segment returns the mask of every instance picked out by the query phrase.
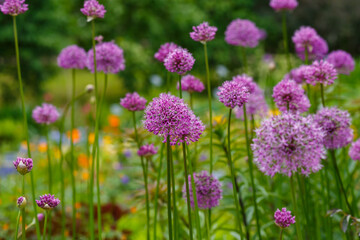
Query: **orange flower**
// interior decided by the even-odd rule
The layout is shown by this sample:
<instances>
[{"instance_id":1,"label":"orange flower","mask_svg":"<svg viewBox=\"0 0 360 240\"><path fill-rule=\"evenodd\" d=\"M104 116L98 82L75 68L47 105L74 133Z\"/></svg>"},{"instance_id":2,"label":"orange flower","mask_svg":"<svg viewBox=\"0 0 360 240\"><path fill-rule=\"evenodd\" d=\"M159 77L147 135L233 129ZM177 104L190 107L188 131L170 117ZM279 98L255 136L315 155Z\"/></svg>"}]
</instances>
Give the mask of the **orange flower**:
<instances>
[{"instance_id":1,"label":"orange flower","mask_svg":"<svg viewBox=\"0 0 360 240\"><path fill-rule=\"evenodd\" d=\"M119 127L120 125L120 118L118 116L114 115L112 115L112 114L108 116L108 121L110 126L114 128Z\"/></svg>"},{"instance_id":2,"label":"orange flower","mask_svg":"<svg viewBox=\"0 0 360 240\"><path fill-rule=\"evenodd\" d=\"M83 172L81 176L82 180L87 181L89 178L89 173L87 172Z\"/></svg>"},{"instance_id":3,"label":"orange flower","mask_svg":"<svg viewBox=\"0 0 360 240\"><path fill-rule=\"evenodd\" d=\"M80 130L79 130L75 128L76 129L73 129L72 133L73 141L74 143L78 143L79 142L81 138L81 134ZM70 139L71 139L70 132L69 130L67 133L67 137Z\"/></svg>"},{"instance_id":4,"label":"orange flower","mask_svg":"<svg viewBox=\"0 0 360 240\"><path fill-rule=\"evenodd\" d=\"M80 202L76 202L75 204L75 208L78 209L80 209L81 205L81 203Z\"/></svg>"},{"instance_id":5,"label":"orange flower","mask_svg":"<svg viewBox=\"0 0 360 240\"><path fill-rule=\"evenodd\" d=\"M131 207L130 210L131 213L135 213L137 211L136 207Z\"/></svg>"},{"instance_id":6,"label":"orange flower","mask_svg":"<svg viewBox=\"0 0 360 240\"><path fill-rule=\"evenodd\" d=\"M89 144L93 144L95 139L95 134L93 133L89 133L88 138Z\"/></svg>"},{"instance_id":7,"label":"orange flower","mask_svg":"<svg viewBox=\"0 0 360 240\"><path fill-rule=\"evenodd\" d=\"M5 223L2 228L4 231L8 230L9 228L9 224Z\"/></svg>"},{"instance_id":8,"label":"orange flower","mask_svg":"<svg viewBox=\"0 0 360 240\"><path fill-rule=\"evenodd\" d=\"M44 142L40 143L39 143L38 147L38 151L41 152L42 152L42 153L47 151L47 144Z\"/></svg>"},{"instance_id":9,"label":"orange flower","mask_svg":"<svg viewBox=\"0 0 360 240\"><path fill-rule=\"evenodd\" d=\"M79 153L78 159L78 163L80 167L84 168L88 168L89 164L89 161L86 154L81 153L80 155Z\"/></svg>"}]
</instances>

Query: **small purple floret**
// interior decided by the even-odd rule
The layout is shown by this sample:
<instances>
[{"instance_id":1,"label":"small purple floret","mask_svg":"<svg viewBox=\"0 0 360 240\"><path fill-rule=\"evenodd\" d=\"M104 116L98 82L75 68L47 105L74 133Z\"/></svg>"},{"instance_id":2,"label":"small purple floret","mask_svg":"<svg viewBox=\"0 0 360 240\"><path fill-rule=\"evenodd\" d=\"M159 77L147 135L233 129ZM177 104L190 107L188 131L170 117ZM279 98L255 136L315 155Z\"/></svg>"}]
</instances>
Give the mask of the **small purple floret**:
<instances>
[{"instance_id":1,"label":"small purple floret","mask_svg":"<svg viewBox=\"0 0 360 240\"><path fill-rule=\"evenodd\" d=\"M145 109L147 100L139 95L137 92L133 92L135 93L127 93L125 97L125 98L120 99L120 105L130 111L141 111Z\"/></svg>"}]
</instances>

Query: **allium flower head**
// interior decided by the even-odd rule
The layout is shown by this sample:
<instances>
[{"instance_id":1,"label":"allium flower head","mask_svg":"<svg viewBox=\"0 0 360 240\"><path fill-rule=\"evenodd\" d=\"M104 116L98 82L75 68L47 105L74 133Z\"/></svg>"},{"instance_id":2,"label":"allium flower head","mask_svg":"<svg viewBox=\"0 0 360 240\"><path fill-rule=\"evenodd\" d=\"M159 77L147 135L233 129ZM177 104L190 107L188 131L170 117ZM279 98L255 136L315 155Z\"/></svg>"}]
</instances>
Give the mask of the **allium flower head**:
<instances>
[{"instance_id":1,"label":"allium flower head","mask_svg":"<svg viewBox=\"0 0 360 240\"><path fill-rule=\"evenodd\" d=\"M87 55L84 49L79 47L76 45L72 45L63 49L59 55L57 59L57 64L58 62L59 67L67 69L82 69L86 67L87 59Z\"/></svg>"},{"instance_id":2,"label":"allium flower head","mask_svg":"<svg viewBox=\"0 0 360 240\"><path fill-rule=\"evenodd\" d=\"M113 42L101 42L103 43L98 43L95 48L96 54L97 71L101 71L107 74L107 73L111 73L115 74L125 69L125 61L123 53L123 49L121 48ZM87 66L93 73L94 71L94 60L93 49L88 50L88 66Z\"/></svg>"},{"instance_id":3,"label":"allium flower head","mask_svg":"<svg viewBox=\"0 0 360 240\"><path fill-rule=\"evenodd\" d=\"M168 43L166 43L160 46L159 51L154 54L154 58L161 62L164 62L169 53L178 48L180 47L174 43L170 42Z\"/></svg>"},{"instance_id":4,"label":"allium flower head","mask_svg":"<svg viewBox=\"0 0 360 240\"><path fill-rule=\"evenodd\" d=\"M348 75L354 70L355 63L354 60L350 54L342 50L338 50L330 53L327 58L327 61L334 66L338 73Z\"/></svg>"},{"instance_id":5,"label":"allium flower head","mask_svg":"<svg viewBox=\"0 0 360 240\"><path fill-rule=\"evenodd\" d=\"M271 0L270 3L270 7L277 11L286 10L291 10L295 9L298 5L298 4L297 0Z\"/></svg>"},{"instance_id":6,"label":"allium flower head","mask_svg":"<svg viewBox=\"0 0 360 240\"><path fill-rule=\"evenodd\" d=\"M222 191L220 182L206 171L203 171L199 173L193 173L194 182L195 184L197 201L199 209L210 209L219 205L219 202L222 197ZM191 182L191 175L188 176L189 188L189 194L191 207L193 208L195 207ZM186 201L187 199L186 186L184 182L183 191L183 197Z\"/></svg>"},{"instance_id":7,"label":"allium flower head","mask_svg":"<svg viewBox=\"0 0 360 240\"><path fill-rule=\"evenodd\" d=\"M43 221L45 217L43 213L38 213L37 216L39 222Z\"/></svg>"},{"instance_id":8,"label":"allium flower head","mask_svg":"<svg viewBox=\"0 0 360 240\"><path fill-rule=\"evenodd\" d=\"M161 93L159 97L154 99L149 104L145 110L144 121L143 120L144 128L156 135L163 137L165 143L169 135L171 145L179 144L182 142L190 143L190 141L194 142L198 141L199 137L205 129L205 127L199 118L195 116L193 112L189 109L187 104L184 103L184 100L169 94Z\"/></svg>"},{"instance_id":9,"label":"allium flower head","mask_svg":"<svg viewBox=\"0 0 360 240\"><path fill-rule=\"evenodd\" d=\"M22 209L25 208L25 207L27 203L27 201L25 197L21 196L17 199L17 204L18 208Z\"/></svg>"},{"instance_id":10,"label":"allium flower head","mask_svg":"<svg viewBox=\"0 0 360 240\"><path fill-rule=\"evenodd\" d=\"M246 104L246 110L247 116L251 119L256 116L258 116L262 118L266 116L268 111L268 106L265 99L264 94L264 93L256 84L253 92L249 97L248 101ZM242 119L244 118L243 111L243 106L241 107L236 107L234 110L236 117Z\"/></svg>"},{"instance_id":11,"label":"allium flower head","mask_svg":"<svg viewBox=\"0 0 360 240\"><path fill-rule=\"evenodd\" d=\"M360 140L359 138L356 142L352 143L352 144L349 151L349 156L352 158L350 159L356 160L360 160Z\"/></svg>"},{"instance_id":12,"label":"allium flower head","mask_svg":"<svg viewBox=\"0 0 360 240\"><path fill-rule=\"evenodd\" d=\"M244 19L235 19L228 25L225 34L225 40L228 44L237 46L248 47L253 48L257 46L261 37L261 35L260 31L257 27L252 21Z\"/></svg>"},{"instance_id":13,"label":"allium flower head","mask_svg":"<svg viewBox=\"0 0 360 240\"><path fill-rule=\"evenodd\" d=\"M242 82L236 81L232 80L234 81L226 81L217 89L219 90L217 93L220 102L222 102L225 106L229 108L241 107L248 101L250 93L249 88L245 86Z\"/></svg>"},{"instance_id":14,"label":"allium flower head","mask_svg":"<svg viewBox=\"0 0 360 240\"><path fill-rule=\"evenodd\" d=\"M88 22L96 18L104 18L104 16L106 12L105 7L96 0L88 0L84 2L84 7L81 9L80 10L82 13L88 17Z\"/></svg>"},{"instance_id":15,"label":"allium flower head","mask_svg":"<svg viewBox=\"0 0 360 240\"><path fill-rule=\"evenodd\" d=\"M197 78L192 75L188 74L188 75L183 76L181 80L181 87L183 91L186 91L190 93L195 92L202 92L205 88L204 84L202 83L200 79ZM179 89L179 84L177 84L177 89Z\"/></svg>"},{"instance_id":16,"label":"allium flower head","mask_svg":"<svg viewBox=\"0 0 360 240\"><path fill-rule=\"evenodd\" d=\"M3 13L4 14L14 16L24 13L28 10L28 4L25 4L25 0L5 0L1 6L0 4L0 9Z\"/></svg>"},{"instance_id":17,"label":"allium flower head","mask_svg":"<svg viewBox=\"0 0 360 240\"><path fill-rule=\"evenodd\" d=\"M125 98L120 99L120 105L130 111L141 111L145 109L147 100L139 95L137 92L133 92L135 93L127 93L125 97Z\"/></svg>"},{"instance_id":18,"label":"allium flower head","mask_svg":"<svg viewBox=\"0 0 360 240\"><path fill-rule=\"evenodd\" d=\"M45 210L49 210L57 206L60 202L60 200L54 197L55 196L50 194L46 194L42 196L40 196L40 200L36 200L37 205Z\"/></svg>"},{"instance_id":19,"label":"allium flower head","mask_svg":"<svg viewBox=\"0 0 360 240\"><path fill-rule=\"evenodd\" d=\"M43 103L42 106L38 106L33 110L32 115L33 119L38 123L41 124L46 124L48 125L55 122L59 117L60 116L55 106L51 105L52 104Z\"/></svg>"},{"instance_id":20,"label":"allium flower head","mask_svg":"<svg viewBox=\"0 0 360 240\"><path fill-rule=\"evenodd\" d=\"M177 48L168 54L168 55L164 61L164 65L169 72L174 72L181 75L191 70L194 64L195 60L192 55L188 50L181 48Z\"/></svg>"},{"instance_id":21,"label":"allium flower head","mask_svg":"<svg viewBox=\"0 0 360 240\"><path fill-rule=\"evenodd\" d=\"M301 84L305 82L306 80L305 75L306 77L307 68L310 66L305 65L301 65L300 67L293 69L289 73L285 75L284 79L291 79L295 81L296 83Z\"/></svg>"},{"instance_id":22,"label":"allium flower head","mask_svg":"<svg viewBox=\"0 0 360 240\"><path fill-rule=\"evenodd\" d=\"M32 170L33 164L33 160L30 158L23 158L17 157L16 161L13 161L13 164L17 171L22 175L24 175L28 173Z\"/></svg>"},{"instance_id":23,"label":"allium flower head","mask_svg":"<svg viewBox=\"0 0 360 240\"><path fill-rule=\"evenodd\" d=\"M295 224L295 216L293 216L291 215L291 211L287 211L287 209L286 208L282 208L281 212L278 208L274 215L274 217L276 225L280 227L281 228L286 228L290 226L291 224Z\"/></svg>"},{"instance_id":24,"label":"allium flower head","mask_svg":"<svg viewBox=\"0 0 360 240\"><path fill-rule=\"evenodd\" d=\"M326 61L321 60L319 61L314 61L312 65L308 67L307 68L305 76L306 82L310 84L315 85L318 83L326 85L330 85L334 83L334 80L336 80L338 75L336 70L333 65Z\"/></svg>"},{"instance_id":25,"label":"allium flower head","mask_svg":"<svg viewBox=\"0 0 360 240\"><path fill-rule=\"evenodd\" d=\"M297 112L302 113L308 111L310 106L310 102L308 98L305 94L303 88L299 85L293 80L289 79L285 79L280 82L274 87L272 96L276 105L280 111L285 112L289 110L293 112Z\"/></svg>"},{"instance_id":26,"label":"allium flower head","mask_svg":"<svg viewBox=\"0 0 360 240\"><path fill-rule=\"evenodd\" d=\"M138 153L139 156L149 157L156 154L157 152L157 148L154 147L154 144L149 144L141 146L137 153Z\"/></svg>"},{"instance_id":27,"label":"allium flower head","mask_svg":"<svg viewBox=\"0 0 360 240\"><path fill-rule=\"evenodd\" d=\"M296 52L301 59L305 61L305 49L307 49L308 56L308 60L314 60L323 58L328 51L328 47L326 41L318 35L314 28L308 27L306 27L302 26L299 30L295 31L293 38L292 36L292 40L294 43Z\"/></svg>"},{"instance_id":28,"label":"allium flower head","mask_svg":"<svg viewBox=\"0 0 360 240\"><path fill-rule=\"evenodd\" d=\"M325 158L325 150L323 144L323 139L325 134L321 128L313 121L311 117L303 117L298 114L288 113L284 113L262 121L260 128L256 129L256 137L253 141L252 148L254 155L254 161L262 172L273 177L277 172L290 177L294 173L300 170L301 174L308 175L312 172L316 172L322 168L320 161Z\"/></svg>"},{"instance_id":29,"label":"allium flower head","mask_svg":"<svg viewBox=\"0 0 360 240\"><path fill-rule=\"evenodd\" d=\"M324 108L318 111L314 116L314 120L318 126L322 128L325 133L325 135L323 143L327 149L334 149L341 148L347 145L352 142L353 138L353 130L350 128L351 122L350 114L346 111L341 110L335 107L330 108Z\"/></svg>"},{"instance_id":30,"label":"allium flower head","mask_svg":"<svg viewBox=\"0 0 360 240\"><path fill-rule=\"evenodd\" d=\"M217 31L217 28L213 26L209 26L208 22L204 22L197 26L193 26L193 32L190 32L190 37L195 41L197 41L203 43L203 44L214 39Z\"/></svg>"},{"instance_id":31,"label":"allium flower head","mask_svg":"<svg viewBox=\"0 0 360 240\"><path fill-rule=\"evenodd\" d=\"M237 82L241 84L243 86L247 88L250 94L252 94L257 86L255 82L253 82L253 78L249 76L246 74L241 74L243 75L238 75L233 77L232 80Z\"/></svg>"}]
</instances>

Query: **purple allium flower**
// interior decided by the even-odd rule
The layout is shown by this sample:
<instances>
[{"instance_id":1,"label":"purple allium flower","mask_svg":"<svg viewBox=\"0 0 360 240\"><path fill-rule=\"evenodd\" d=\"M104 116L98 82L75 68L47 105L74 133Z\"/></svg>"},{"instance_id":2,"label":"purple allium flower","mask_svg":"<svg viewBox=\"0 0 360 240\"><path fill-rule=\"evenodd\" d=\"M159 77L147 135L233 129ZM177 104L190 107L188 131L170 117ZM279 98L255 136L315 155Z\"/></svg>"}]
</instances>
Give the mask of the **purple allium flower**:
<instances>
[{"instance_id":1,"label":"purple allium flower","mask_svg":"<svg viewBox=\"0 0 360 240\"><path fill-rule=\"evenodd\" d=\"M325 134L321 128L315 123L311 117L303 117L298 114L288 113L284 113L262 121L261 128L255 129L256 137L253 141L252 148L254 155L254 161L262 172L273 177L277 172L290 177L293 173L298 171L307 176L312 172L316 172L322 168L320 161L325 158L325 150L323 144L323 139Z\"/></svg>"},{"instance_id":2,"label":"purple allium flower","mask_svg":"<svg viewBox=\"0 0 360 240\"><path fill-rule=\"evenodd\" d=\"M211 175L207 171L203 171L199 173L193 173L194 182L195 184L197 201L199 209L210 209L219 205L219 202L222 197L222 192L221 185L218 179ZM191 181L191 175L188 176L189 188L189 194L191 207L193 208L195 207L192 188ZM186 186L184 182L183 191L183 197L186 201L187 199Z\"/></svg>"},{"instance_id":3,"label":"purple allium flower","mask_svg":"<svg viewBox=\"0 0 360 240\"><path fill-rule=\"evenodd\" d=\"M168 136L169 136L171 145L179 144L182 142L190 143L190 141L194 142L198 141L199 137L205 129L205 127L199 118L195 116L183 99L180 99L170 94L161 93L159 97L154 99L149 104L145 110L144 121L143 120L144 128L156 135L160 136L164 138L163 142L166 142Z\"/></svg>"},{"instance_id":4,"label":"purple allium flower","mask_svg":"<svg viewBox=\"0 0 360 240\"><path fill-rule=\"evenodd\" d=\"M314 61L312 65L308 67L307 68L305 76L306 82L310 84L315 85L318 83L326 85L330 85L334 83L334 80L338 79L337 78L337 72L333 65L326 61L321 60L319 61Z\"/></svg>"},{"instance_id":5,"label":"purple allium flower","mask_svg":"<svg viewBox=\"0 0 360 240\"><path fill-rule=\"evenodd\" d=\"M338 73L348 75L354 70L355 63L354 60L350 54L342 50L338 50L330 53L327 58L327 61L334 66Z\"/></svg>"},{"instance_id":6,"label":"purple allium flower","mask_svg":"<svg viewBox=\"0 0 360 240\"><path fill-rule=\"evenodd\" d=\"M37 123L42 124L46 124L48 125L55 122L59 117L60 116L55 106L51 105L52 104L43 103L42 106L38 106L34 109L32 113L32 117Z\"/></svg>"},{"instance_id":7,"label":"purple allium flower","mask_svg":"<svg viewBox=\"0 0 360 240\"><path fill-rule=\"evenodd\" d=\"M128 184L130 179L129 176L125 175L121 178L121 182L124 184Z\"/></svg>"},{"instance_id":8,"label":"purple allium flower","mask_svg":"<svg viewBox=\"0 0 360 240\"><path fill-rule=\"evenodd\" d=\"M43 221L45 217L43 213L38 213L37 216L39 222Z\"/></svg>"},{"instance_id":9,"label":"purple allium flower","mask_svg":"<svg viewBox=\"0 0 360 240\"><path fill-rule=\"evenodd\" d=\"M280 227L281 228L286 228L290 226L291 224L295 224L295 216L293 216L291 215L291 211L287 211L287 209L286 208L282 208L282 210L277 209L275 213L274 212L274 217L276 225Z\"/></svg>"},{"instance_id":10,"label":"purple allium flower","mask_svg":"<svg viewBox=\"0 0 360 240\"><path fill-rule=\"evenodd\" d=\"M298 5L298 4L297 0L271 0L270 3L270 7L277 11L286 10L291 10L295 9Z\"/></svg>"},{"instance_id":11,"label":"purple allium flower","mask_svg":"<svg viewBox=\"0 0 360 240\"><path fill-rule=\"evenodd\" d=\"M252 119L252 117L256 116L256 115L262 118L266 116L268 111L268 106L265 99L264 94L264 92L256 85L255 84L255 88L252 94L250 94L248 101L246 104L246 111L248 116ZM242 119L244 118L243 111L243 107L236 107L234 110L236 117Z\"/></svg>"},{"instance_id":12,"label":"purple allium flower","mask_svg":"<svg viewBox=\"0 0 360 240\"><path fill-rule=\"evenodd\" d=\"M88 17L88 22L96 18L104 18L104 16L106 12L105 7L96 0L88 0L84 2L84 7L81 9L80 10L82 13Z\"/></svg>"},{"instance_id":13,"label":"purple allium flower","mask_svg":"<svg viewBox=\"0 0 360 240\"><path fill-rule=\"evenodd\" d=\"M149 144L141 146L137 153L138 153L139 156L144 156L145 158L150 157L153 155L155 155L157 152L157 148L154 147L154 144Z\"/></svg>"},{"instance_id":14,"label":"purple allium flower","mask_svg":"<svg viewBox=\"0 0 360 240\"><path fill-rule=\"evenodd\" d=\"M17 157L16 161L13 161L13 164L17 171L22 175L24 175L28 173L32 170L33 166L33 160L30 158L23 158Z\"/></svg>"},{"instance_id":15,"label":"purple allium flower","mask_svg":"<svg viewBox=\"0 0 360 240\"><path fill-rule=\"evenodd\" d=\"M273 93L272 97L273 97L276 104L280 111L285 112L289 109L290 111L302 113L308 111L310 106L310 102L308 98L305 94L303 88L293 80L289 79L284 79L277 84L273 89Z\"/></svg>"},{"instance_id":16,"label":"purple allium flower","mask_svg":"<svg viewBox=\"0 0 360 240\"><path fill-rule=\"evenodd\" d=\"M257 27L252 21L244 19L235 19L228 25L225 34L225 40L228 44L237 46L248 47L253 48L257 46L259 41L261 37L261 33Z\"/></svg>"},{"instance_id":17,"label":"purple allium flower","mask_svg":"<svg viewBox=\"0 0 360 240\"><path fill-rule=\"evenodd\" d=\"M50 194L46 194L42 196L40 196L40 200L36 200L37 205L45 210L49 210L57 206L60 202L60 200L54 197L55 196Z\"/></svg>"},{"instance_id":18,"label":"purple allium flower","mask_svg":"<svg viewBox=\"0 0 360 240\"><path fill-rule=\"evenodd\" d=\"M217 93L220 102L222 102L226 107L230 108L241 107L247 102L248 102L249 96L250 95L249 88L245 86L242 82L236 81L232 80L234 81L226 81L217 89L219 90Z\"/></svg>"},{"instance_id":19,"label":"purple allium flower","mask_svg":"<svg viewBox=\"0 0 360 240\"><path fill-rule=\"evenodd\" d=\"M161 62L164 62L169 53L178 48L180 47L174 43L170 42L168 43L166 43L160 46L159 51L154 54L154 58Z\"/></svg>"},{"instance_id":20,"label":"purple allium flower","mask_svg":"<svg viewBox=\"0 0 360 240\"><path fill-rule=\"evenodd\" d=\"M356 142L352 143L352 144L349 151L349 156L354 160L360 160L360 140L359 138Z\"/></svg>"},{"instance_id":21,"label":"purple allium flower","mask_svg":"<svg viewBox=\"0 0 360 240\"><path fill-rule=\"evenodd\" d=\"M98 35L100 36L97 36L94 38L96 42L101 43L102 43L104 38L102 35Z\"/></svg>"},{"instance_id":22,"label":"purple allium flower","mask_svg":"<svg viewBox=\"0 0 360 240\"><path fill-rule=\"evenodd\" d=\"M323 143L327 149L334 149L341 148L347 145L352 142L353 138L353 130L350 128L351 122L350 114L346 111L341 110L335 107L330 108L324 108L318 111L314 116L314 120L318 126L322 128L325 133L325 138L324 136Z\"/></svg>"},{"instance_id":23,"label":"purple allium flower","mask_svg":"<svg viewBox=\"0 0 360 240\"><path fill-rule=\"evenodd\" d=\"M284 76L286 77L283 78L287 79L291 79L295 81L296 83L301 84L306 80L305 75L306 77L307 68L310 67L306 65L302 65L299 67L291 70L291 72Z\"/></svg>"},{"instance_id":24,"label":"purple allium flower","mask_svg":"<svg viewBox=\"0 0 360 240\"><path fill-rule=\"evenodd\" d=\"M253 78L247 75L247 74L243 74L241 75L237 75L232 78L232 81L235 81L239 83L243 86L247 88L250 94L252 94L257 86L255 82L253 82Z\"/></svg>"},{"instance_id":25,"label":"purple allium flower","mask_svg":"<svg viewBox=\"0 0 360 240\"><path fill-rule=\"evenodd\" d=\"M169 72L174 72L181 75L191 70L194 64L195 60L192 55L192 54L188 52L188 50L182 48L178 48L170 52L164 61L164 65Z\"/></svg>"},{"instance_id":26,"label":"purple allium flower","mask_svg":"<svg viewBox=\"0 0 360 240\"><path fill-rule=\"evenodd\" d=\"M130 111L141 111L145 109L147 100L139 95L137 92L133 92L135 93L127 93L125 97L125 98L120 99L120 105Z\"/></svg>"},{"instance_id":27,"label":"purple allium flower","mask_svg":"<svg viewBox=\"0 0 360 240\"><path fill-rule=\"evenodd\" d=\"M133 155L132 154L131 150L127 149L128 150L123 151L123 155L127 158L129 158Z\"/></svg>"},{"instance_id":28,"label":"purple allium flower","mask_svg":"<svg viewBox=\"0 0 360 240\"><path fill-rule=\"evenodd\" d=\"M58 62L59 67L67 69L82 69L86 67L87 59L87 55L84 49L79 47L76 45L72 45L63 49L59 55L57 59L57 64Z\"/></svg>"},{"instance_id":29,"label":"purple allium flower","mask_svg":"<svg viewBox=\"0 0 360 240\"><path fill-rule=\"evenodd\" d=\"M0 4L0 9L3 13L4 14L14 16L24 13L28 10L28 4L25 4L25 0L5 0L1 6Z\"/></svg>"},{"instance_id":30,"label":"purple allium flower","mask_svg":"<svg viewBox=\"0 0 360 240\"><path fill-rule=\"evenodd\" d=\"M203 43L203 44L214 39L217 31L217 28L213 26L209 26L208 22L204 22L197 26L193 26L193 32L190 32L190 37L195 41L197 41Z\"/></svg>"},{"instance_id":31,"label":"purple allium flower","mask_svg":"<svg viewBox=\"0 0 360 240\"><path fill-rule=\"evenodd\" d=\"M181 87L183 91L186 91L190 93L195 92L202 92L205 88L204 84L197 78L192 75L188 74L188 75L183 76L181 80ZM179 89L179 84L177 84L177 89Z\"/></svg>"},{"instance_id":32,"label":"purple allium flower","mask_svg":"<svg viewBox=\"0 0 360 240\"><path fill-rule=\"evenodd\" d=\"M308 56L308 60L314 60L323 58L328 51L328 47L326 41L318 35L314 28L308 27L304 27L303 25L299 30L295 31L293 38L292 36L292 41L293 41L295 45L295 49L299 57L303 60L305 60L305 49L307 49Z\"/></svg>"},{"instance_id":33,"label":"purple allium flower","mask_svg":"<svg viewBox=\"0 0 360 240\"><path fill-rule=\"evenodd\" d=\"M96 54L97 71L102 71L107 74L107 73L111 73L115 74L125 69L125 61L123 53L123 49L122 49L117 45L113 42L101 42L103 43L98 43L95 48ZM94 60L93 49L88 50L88 66L87 66L94 74Z\"/></svg>"},{"instance_id":34,"label":"purple allium flower","mask_svg":"<svg viewBox=\"0 0 360 240\"><path fill-rule=\"evenodd\" d=\"M25 208L25 207L27 203L27 201L25 197L21 196L17 199L17 204L18 208L22 209Z\"/></svg>"}]
</instances>

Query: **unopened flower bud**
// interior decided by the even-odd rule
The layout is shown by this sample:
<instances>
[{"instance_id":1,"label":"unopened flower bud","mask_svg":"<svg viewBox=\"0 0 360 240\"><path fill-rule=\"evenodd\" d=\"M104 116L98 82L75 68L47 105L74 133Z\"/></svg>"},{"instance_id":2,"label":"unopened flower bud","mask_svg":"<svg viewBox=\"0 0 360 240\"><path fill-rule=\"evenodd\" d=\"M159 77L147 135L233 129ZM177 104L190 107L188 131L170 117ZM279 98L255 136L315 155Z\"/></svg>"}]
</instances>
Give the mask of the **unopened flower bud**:
<instances>
[{"instance_id":1,"label":"unopened flower bud","mask_svg":"<svg viewBox=\"0 0 360 240\"><path fill-rule=\"evenodd\" d=\"M89 84L87 85L86 85L85 89L87 93L89 93L93 92L94 88L94 85L90 84Z\"/></svg>"},{"instance_id":2,"label":"unopened flower bud","mask_svg":"<svg viewBox=\"0 0 360 240\"><path fill-rule=\"evenodd\" d=\"M18 198L17 201L17 206L21 209L25 208L25 207L27 203L27 201L25 197L22 196Z\"/></svg>"}]
</instances>

